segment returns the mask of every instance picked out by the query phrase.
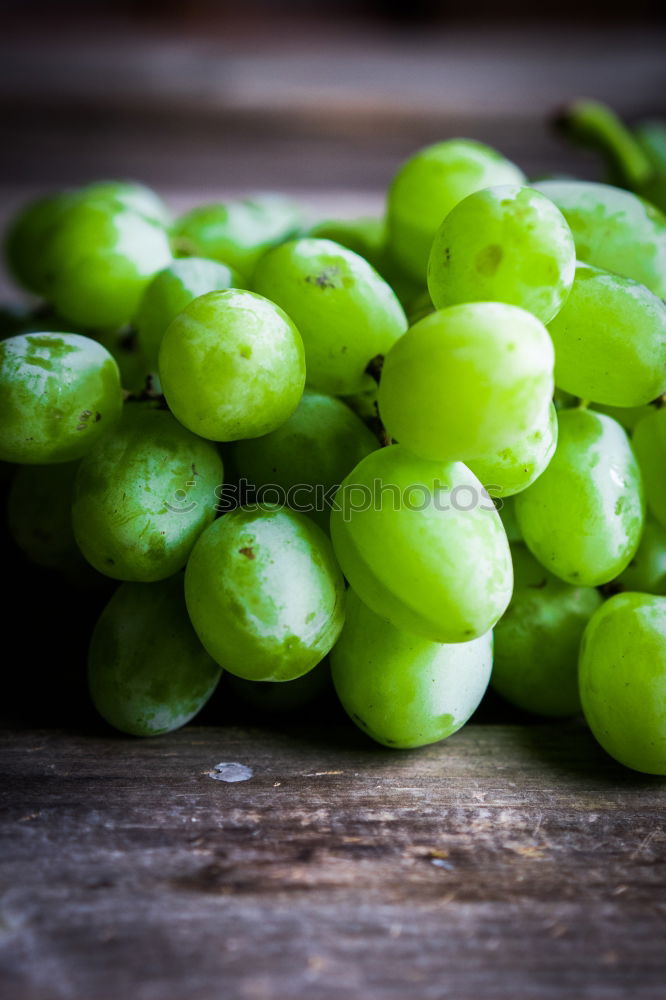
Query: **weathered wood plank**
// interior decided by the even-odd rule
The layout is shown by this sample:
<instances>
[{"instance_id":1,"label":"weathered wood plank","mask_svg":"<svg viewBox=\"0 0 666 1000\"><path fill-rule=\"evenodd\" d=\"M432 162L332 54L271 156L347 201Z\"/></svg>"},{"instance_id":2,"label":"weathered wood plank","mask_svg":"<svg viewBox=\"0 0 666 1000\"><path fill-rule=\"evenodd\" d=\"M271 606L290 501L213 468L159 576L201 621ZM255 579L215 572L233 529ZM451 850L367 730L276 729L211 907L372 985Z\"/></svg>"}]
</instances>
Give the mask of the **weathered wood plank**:
<instances>
[{"instance_id":1,"label":"weathered wood plank","mask_svg":"<svg viewBox=\"0 0 666 1000\"><path fill-rule=\"evenodd\" d=\"M300 118L325 135L330 126L352 132L372 114L381 128L394 120L453 117L532 120L545 107L585 94L604 97L629 113L663 109L663 49L666 33L662 23L627 24L593 23L535 25L526 21L522 24L451 23L390 35L369 24L334 32L329 25L311 23L301 31L295 25L255 24L249 33L195 34L172 30L137 35L128 30L103 32L89 27L58 37L33 30L6 31L0 41L0 104L69 106L74 110L93 106L132 114L138 111L176 115L209 115L232 110L251 115L258 111Z\"/></svg>"},{"instance_id":2,"label":"weathered wood plank","mask_svg":"<svg viewBox=\"0 0 666 1000\"><path fill-rule=\"evenodd\" d=\"M72 184L100 176L131 175L163 188L172 184L291 190L302 188L384 190L400 161L421 145L462 133L490 143L521 164L530 176L565 170L593 177L598 170L597 158L567 148L548 128L547 119L562 103L584 95L607 100L630 117L665 114L664 28L659 24L550 26L453 25L391 36L369 27L339 33L314 25L276 37L269 27L255 27L248 36L197 36L180 32L140 35L83 29L55 40L50 32L7 32L0 40L0 126L4 140L0 176L5 183Z\"/></svg>"},{"instance_id":3,"label":"weathered wood plank","mask_svg":"<svg viewBox=\"0 0 666 1000\"><path fill-rule=\"evenodd\" d=\"M425 998L663 998L666 969L666 788L663 782L624 771L603 754L582 726L472 726L438 747L396 755L371 746L351 729L279 730L189 728L163 739L144 741L43 731L8 733L2 744L1 911L4 993L13 1000L171 1000L234 997L262 1000ZM253 779L233 785L211 780L208 771L221 760L242 762L253 769Z\"/></svg>"}]
</instances>

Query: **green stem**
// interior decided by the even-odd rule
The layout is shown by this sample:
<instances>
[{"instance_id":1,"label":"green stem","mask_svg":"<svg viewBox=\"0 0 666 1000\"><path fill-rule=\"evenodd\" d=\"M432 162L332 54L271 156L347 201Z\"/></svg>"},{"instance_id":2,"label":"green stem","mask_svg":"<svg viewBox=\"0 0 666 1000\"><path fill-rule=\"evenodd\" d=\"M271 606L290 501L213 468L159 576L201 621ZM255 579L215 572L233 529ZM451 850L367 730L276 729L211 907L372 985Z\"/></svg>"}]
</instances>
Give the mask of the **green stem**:
<instances>
[{"instance_id":1,"label":"green stem","mask_svg":"<svg viewBox=\"0 0 666 1000\"><path fill-rule=\"evenodd\" d=\"M641 187L650 178L654 171L653 164L641 145L616 114L604 104L590 100L578 100L568 107L558 119L557 124L568 137L584 146L597 150L604 156L614 179L630 189Z\"/></svg>"},{"instance_id":2,"label":"green stem","mask_svg":"<svg viewBox=\"0 0 666 1000\"><path fill-rule=\"evenodd\" d=\"M637 141L646 156L650 161L655 171L662 173L666 172L666 122L655 120L653 121L643 121L636 126L635 133Z\"/></svg>"}]
</instances>

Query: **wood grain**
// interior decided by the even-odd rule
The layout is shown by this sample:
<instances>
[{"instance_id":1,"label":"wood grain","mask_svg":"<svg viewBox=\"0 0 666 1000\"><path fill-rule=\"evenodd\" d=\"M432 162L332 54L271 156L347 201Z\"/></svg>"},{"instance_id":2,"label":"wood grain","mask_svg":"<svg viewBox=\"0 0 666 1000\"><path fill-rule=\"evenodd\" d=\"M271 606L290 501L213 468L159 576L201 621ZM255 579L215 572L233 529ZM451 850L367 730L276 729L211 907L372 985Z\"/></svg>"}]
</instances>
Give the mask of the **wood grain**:
<instances>
[{"instance_id":1,"label":"wood grain","mask_svg":"<svg viewBox=\"0 0 666 1000\"><path fill-rule=\"evenodd\" d=\"M622 769L605 756L581 725L562 726L470 726L443 745L397 755L372 746L349 728L333 726L319 731L191 727L168 737L143 741L51 731L7 733L2 742L1 929L4 995L13 1000L232 1000L400 1000L454 997L458 1000L663 998L666 969L666 785ZM234 785L212 780L208 772L220 761L237 761L253 768L253 779Z\"/></svg>"},{"instance_id":2,"label":"wood grain","mask_svg":"<svg viewBox=\"0 0 666 1000\"><path fill-rule=\"evenodd\" d=\"M206 37L156 31L139 36L101 31L5 33L0 39L0 128L3 138L0 179L3 184L66 185L105 176L132 176L162 188L173 186L322 191L340 189L383 191L401 161L422 145L462 134L493 144L521 165L530 177L560 171L595 177L599 172L598 158L567 147L548 127L548 117L563 104L582 95L606 100L630 118L666 114L666 68L663 55L666 32L662 25L607 25L597 22L572 25L456 25L387 35L370 26L346 34L313 27L233 38L222 28Z\"/></svg>"}]
</instances>

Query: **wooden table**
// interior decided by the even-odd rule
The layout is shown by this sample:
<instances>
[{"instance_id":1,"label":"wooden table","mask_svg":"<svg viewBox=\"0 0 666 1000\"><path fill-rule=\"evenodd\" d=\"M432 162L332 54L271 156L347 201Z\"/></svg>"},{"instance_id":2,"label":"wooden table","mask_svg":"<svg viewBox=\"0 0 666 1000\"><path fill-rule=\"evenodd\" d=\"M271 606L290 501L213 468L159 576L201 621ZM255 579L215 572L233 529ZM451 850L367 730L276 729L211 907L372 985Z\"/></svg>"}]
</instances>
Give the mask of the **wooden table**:
<instances>
[{"instance_id":1,"label":"wooden table","mask_svg":"<svg viewBox=\"0 0 666 1000\"><path fill-rule=\"evenodd\" d=\"M2 741L1 914L2 996L12 1000L418 1000L663 999L666 992L666 784L624 770L604 755L581 724L517 726L471 725L440 746L399 754L373 746L350 727L295 729L187 728L171 736L145 741L49 730L8 732ZM231 784L210 779L216 763L244 763L254 771L251 780Z\"/></svg>"}]
</instances>

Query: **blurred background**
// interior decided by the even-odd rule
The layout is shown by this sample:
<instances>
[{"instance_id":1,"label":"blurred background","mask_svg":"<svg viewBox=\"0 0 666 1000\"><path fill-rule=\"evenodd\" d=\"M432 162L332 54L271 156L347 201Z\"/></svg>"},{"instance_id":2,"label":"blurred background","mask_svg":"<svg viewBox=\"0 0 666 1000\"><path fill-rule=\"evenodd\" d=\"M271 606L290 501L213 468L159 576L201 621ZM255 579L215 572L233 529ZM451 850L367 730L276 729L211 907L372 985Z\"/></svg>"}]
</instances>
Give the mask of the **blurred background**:
<instances>
[{"instance_id":1,"label":"blurred background","mask_svg":"<svg viewBox=\"0 0 666 1000\"><path fill-rule=\"evenodd\" d=\"M179 205L227 194L270 189L299 193L324 210L379 210L384 190L398 163L418 146L456 134L493 143L532 175L566 171L594 177L600 172L595 157L567 147L549 127L548 117L567 100L581 95L607 100L631 120L666 113L666 8L661 0L635 0L620 8L595 0L561 0L556 5L476 0L469 8L443 0L405 0L399 2L327 0L163 0L158 6L145 0L65 2L54 0L4 0L0 46L0 204L4 216L19 199L37 190L104 177L132 177L156 186Z\"/></svg>"},{"instance_id":2,"label":"blurred background","mask_svg":"<svg viewBox=\"0 0 666 1000\"><path fill-rule=\"evenodd\" d=\"M381 213L387 185L400 162L420 146L453 136L471 137L494 145L533 177L557 172L599 178L603 171L597 157L568 145L551 125L552 116L569 100L583 95L607 101L630 121L666 115L666 29L663 0L635 0L622 10L596 0L562 0L551 6L518 0L476 0L469 8L441 0L346 2L342 0L180 0L66 3L55 0L4 0L0 44L0 228L18 205L36 193L98 179L135 179L156 187L178 211L194 204L257 191L278 190L297 196L313 216ZM9 570L14 598L7 620L29 616L21 638L24 696L4 699L12 715L80 722L79 700L87 698L82 677L90 628L108 594L62 591L60 581L47 576L37 588L29 568ZM5 303L18 296L0 272L0 296ZM1 549L5 569L17 562L17 552Z\"/></svg>"}]
</instances>

